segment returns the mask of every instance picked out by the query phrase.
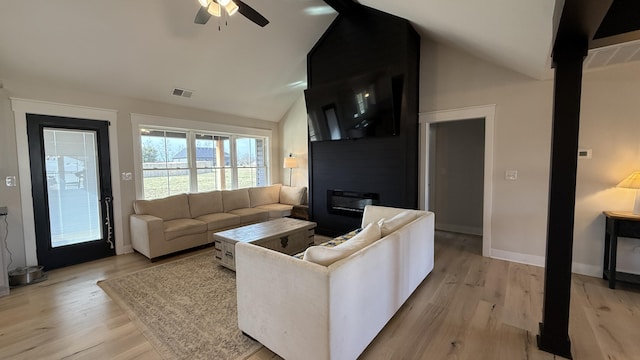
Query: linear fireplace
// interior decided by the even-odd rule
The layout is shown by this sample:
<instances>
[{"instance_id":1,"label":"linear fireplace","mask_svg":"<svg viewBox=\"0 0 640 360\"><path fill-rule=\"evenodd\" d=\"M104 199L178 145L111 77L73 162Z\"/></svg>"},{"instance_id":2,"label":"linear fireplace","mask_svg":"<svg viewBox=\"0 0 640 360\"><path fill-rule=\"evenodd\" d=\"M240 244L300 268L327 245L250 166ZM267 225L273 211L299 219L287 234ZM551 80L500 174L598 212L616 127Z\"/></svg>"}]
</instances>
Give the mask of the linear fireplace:
<instances>
[{"instance_id":1,"label":"linear fireplace","mask_svg":"<svg viewBox=\"0 0 640 360\"><path fill-rule=\"evenodd\" d=\"M352 191L348 191L329 189L331 190L327 190L327 211L332 214L345 215L357 217L361 217L364 211L365 206L378 204L379 194L375 193L365 193Z\"/></svg>"}]
</instances>

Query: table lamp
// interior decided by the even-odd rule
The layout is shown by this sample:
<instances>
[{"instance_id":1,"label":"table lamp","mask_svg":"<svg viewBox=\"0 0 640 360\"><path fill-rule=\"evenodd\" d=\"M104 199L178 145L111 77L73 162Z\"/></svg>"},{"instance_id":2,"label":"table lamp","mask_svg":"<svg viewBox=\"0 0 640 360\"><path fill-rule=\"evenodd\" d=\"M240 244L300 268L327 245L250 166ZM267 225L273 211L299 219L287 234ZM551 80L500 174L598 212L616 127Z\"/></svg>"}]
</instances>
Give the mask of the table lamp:
<instances>
[{"instance_id":1,"label":"table lamp","mask_svg":"<svg viewBox=\"0 0 640 360\"><path fill-rule=\"evenodd\" d=\"M636 197L633 212L634 215L640 215L640 171L635 171L619 183L615 187L622 188L636 189Z\"/></svg>"},{"instance_id":2,"label":"table lamp","mask_svg":"<svg viewBox=\"0 0 640 360\"><path fill-rule=\"evenodd\" d=\"M290 153L288 157L284 158L284 168L286 168L290 169L290 177L289 186L291 186L291 179L292 169L297 167L297 159Z\"/></svg>"}]
</instances>

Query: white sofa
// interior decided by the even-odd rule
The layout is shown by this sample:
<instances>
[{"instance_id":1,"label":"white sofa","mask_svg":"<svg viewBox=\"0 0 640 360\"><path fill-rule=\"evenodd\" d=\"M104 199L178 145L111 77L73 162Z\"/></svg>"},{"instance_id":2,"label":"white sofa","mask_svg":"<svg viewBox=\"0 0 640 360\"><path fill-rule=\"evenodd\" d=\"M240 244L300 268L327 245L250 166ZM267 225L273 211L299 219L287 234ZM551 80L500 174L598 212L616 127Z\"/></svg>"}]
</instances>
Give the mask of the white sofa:
<instances>
[{"instance_id":1,"label":"white sofa","mask_svg":"<svg viewBox=\"0 0 640 360\"><path fill-rule=\"evenodd\" d=\"M152 259L175 252L211 243L213 242L212 234L218 231L291 215L292 206L305 202L306 187L293 187L277 185L229 190L182 194L151 200L135 200L133 204L134 214L130 215L131 244L134 249L147 257Z\"/></svg>"},{"instance_id":2,"label":"white sofa","mask_svg":"<svg viewBox=\"0 0 640 360\"><path fill-rule=\"evenodd\" d=\"M434 213L415 210L409 210L416 218L401 228L346 257L327 266L303 260L254 245L240 242L236 243L236 270L238 314L238 323L240 329L286 360L353 360L358 357L417 287L433 269L434 259ZM366 206L362 221L363 227L382 218L389 219L408 210L377 206Z\"/></svg>"}]
</instances>

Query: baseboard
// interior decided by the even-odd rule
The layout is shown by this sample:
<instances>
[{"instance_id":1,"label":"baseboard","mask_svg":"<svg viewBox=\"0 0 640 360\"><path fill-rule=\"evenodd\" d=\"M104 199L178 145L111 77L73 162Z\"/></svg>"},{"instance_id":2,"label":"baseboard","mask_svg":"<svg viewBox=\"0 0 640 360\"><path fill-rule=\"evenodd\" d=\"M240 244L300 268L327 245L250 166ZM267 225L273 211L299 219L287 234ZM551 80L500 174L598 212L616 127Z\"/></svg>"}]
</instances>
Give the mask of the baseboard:
<instances>
[{"instance_id":1,"label":"baseboard","mask_svg":"<svg viewBox=\"0 0 640 360\"><path fill-rule=\"evenodd\" d=\"M482 228L465 226L464 225L446 224L436 222L435 227L436 230L452 232L458 233L475 235L482 236L483 234Z\"/></svg>"},{"instance_id":2,"label":"baseboard","mask_svg":"<svg viewBox=\"0 0 640 360\"><path fill-rule=\"evenodd\" d=\"M603 276L602 275L603 270L601 266L590 265L586 264L573 262L572 265L572 272L575 273L599 278Z\"/></svg>"},{"instance_id":3,"label":"baseboard","mask_svg":"<svg viewBox=\"0 0 640 360\"><path fill-rule=\"evenodd\" d=\"M541 267L545 267L545 257L520 253L501 250L495 249L491 249L491 257L497 259L509 261L519 263Z\"/></svg>"},{"instance_id":4,"label":"baseboard","mask_svg":"<svg viewBox=\"0 0 640 360\"><path fill-rule=\"evenodd\" d=\"M133 247L132 249L132 245L125 245L123 249L123 254L126 254L134 252Z\"/></svg>"},{"instance_id":5,"label":"baseboard","mask_svg":"<svg viewBox=\"0 0 640 360\"><path fill-rule=\"evenodd\" d=\"M497 259L514 262L541 267L545 267L545 257L501 250L493 249L491 251L491 257ZM598 266L574 262L572 264L572 272L578 274L596 277L602 277L602 268Z\"/></svg>"}]
</instances>

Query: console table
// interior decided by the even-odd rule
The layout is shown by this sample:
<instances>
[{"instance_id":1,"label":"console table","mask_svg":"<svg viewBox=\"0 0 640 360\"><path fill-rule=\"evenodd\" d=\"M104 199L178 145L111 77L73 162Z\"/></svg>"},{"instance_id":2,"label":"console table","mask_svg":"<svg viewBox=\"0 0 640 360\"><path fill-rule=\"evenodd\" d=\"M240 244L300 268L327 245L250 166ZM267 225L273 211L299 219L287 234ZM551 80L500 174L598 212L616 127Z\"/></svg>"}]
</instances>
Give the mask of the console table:
<instances>
[{"instance_id":1,"label":"console table","mask_svg":"<svg viewBox=\"0 0 640 360\"><path fill-rule=\"evenodd\" d=\"M636 238L640 239L640 215L635 215L629 211L603 211L606 218L605 234L603 278L609 281L609 288L614 289L617 281L640 284L640 275L621 272L616 271L617 259L617 251L618 237Z\"/></svg>"}]
</instances>

